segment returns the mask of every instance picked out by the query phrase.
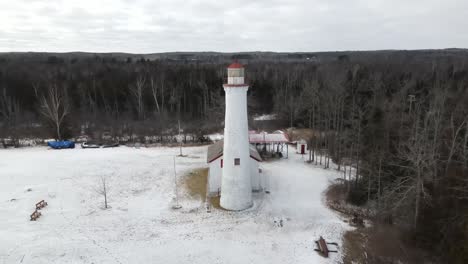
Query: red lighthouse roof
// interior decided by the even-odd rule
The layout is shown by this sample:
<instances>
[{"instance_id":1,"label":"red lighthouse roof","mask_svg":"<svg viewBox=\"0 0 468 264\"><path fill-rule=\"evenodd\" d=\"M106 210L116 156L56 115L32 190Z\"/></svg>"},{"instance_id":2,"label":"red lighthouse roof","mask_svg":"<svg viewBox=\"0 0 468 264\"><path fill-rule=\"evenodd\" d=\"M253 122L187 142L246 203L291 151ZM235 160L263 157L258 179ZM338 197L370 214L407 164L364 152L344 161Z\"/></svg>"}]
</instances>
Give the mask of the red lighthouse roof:
<instances>
[{"instance_id":1,"label":"red lighthouse roof","mask_svg":"<svg viewBox=\"0 0 468 264\"><path fill-rule=\"evenodd\" d=\"M235 62L231 64L227 67L230 69L237 68L243 68L245 67L241 64L237 62Z\"/></svg>"}]
</instances>

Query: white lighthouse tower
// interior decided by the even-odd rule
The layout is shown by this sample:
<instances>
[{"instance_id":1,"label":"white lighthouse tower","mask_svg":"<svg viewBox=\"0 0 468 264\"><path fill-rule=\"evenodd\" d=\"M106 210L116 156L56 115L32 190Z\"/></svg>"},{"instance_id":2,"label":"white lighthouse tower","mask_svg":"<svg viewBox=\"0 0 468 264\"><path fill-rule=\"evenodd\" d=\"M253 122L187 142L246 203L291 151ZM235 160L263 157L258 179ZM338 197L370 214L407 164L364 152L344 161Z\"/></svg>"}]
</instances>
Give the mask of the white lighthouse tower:
<instances>
[{"instance_id":1,"label":"white lighthouse tower","mask_svg":"<svg viewBox=\"0 0 468 264\"><path fill-rule=\"evenodd\" d=\"M245 82L244 75L244 66L238 63L233 63L228 68L228 77L227 84L224 84L226 106L225 115L224 146L224 165L222 169L221 193L220 204L222 208L229 210L243 210L252 206L252 186L249 165L250 160L247 109L247 94L248 86Z\"/></svg>"}]
</instances>

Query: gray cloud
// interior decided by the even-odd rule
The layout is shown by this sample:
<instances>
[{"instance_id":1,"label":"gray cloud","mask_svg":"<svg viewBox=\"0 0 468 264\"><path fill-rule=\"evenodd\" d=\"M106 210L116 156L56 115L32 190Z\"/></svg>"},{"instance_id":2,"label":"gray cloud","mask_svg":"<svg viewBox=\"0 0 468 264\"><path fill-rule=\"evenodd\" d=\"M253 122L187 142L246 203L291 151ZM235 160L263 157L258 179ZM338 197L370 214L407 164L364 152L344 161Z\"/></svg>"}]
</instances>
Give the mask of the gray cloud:
<instances>
[{"instance_id":1,"label":"gray cloud","mask_svg":"<svg viewBox=\"0 0 468 264\"><path fill-rule=\"evenodd\" d=\"M468 37L466 30L468 23L468 1L462 0L386 0L258 0L221 1L217 0L88 0L72 1L62 0L0 0L0 51L76 51L105 52L116 51L142 53L173 51L307 51L342 50L447 48L452 47L468 48Z\"/></svg>"}]
</instances>

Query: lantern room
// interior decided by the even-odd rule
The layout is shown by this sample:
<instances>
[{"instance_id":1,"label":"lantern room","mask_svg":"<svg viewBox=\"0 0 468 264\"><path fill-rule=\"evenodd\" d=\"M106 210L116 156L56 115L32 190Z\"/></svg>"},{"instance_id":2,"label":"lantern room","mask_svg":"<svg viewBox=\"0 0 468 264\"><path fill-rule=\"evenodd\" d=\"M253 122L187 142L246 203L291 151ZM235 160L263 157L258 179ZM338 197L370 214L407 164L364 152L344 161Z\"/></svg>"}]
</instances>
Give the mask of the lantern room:
<instances>
[{"instance_id":1,"label":"lantern room","mask_svg":"<svg viewBox=\"0 0 468 264\"><path fill-rule=\"evenodd\" d=\"M228 66L227 70L228 78L227 85L237 86L241 86L245 84L244 71L244 66L239 63L235 62Z\"/></svg>"}]
</instances>

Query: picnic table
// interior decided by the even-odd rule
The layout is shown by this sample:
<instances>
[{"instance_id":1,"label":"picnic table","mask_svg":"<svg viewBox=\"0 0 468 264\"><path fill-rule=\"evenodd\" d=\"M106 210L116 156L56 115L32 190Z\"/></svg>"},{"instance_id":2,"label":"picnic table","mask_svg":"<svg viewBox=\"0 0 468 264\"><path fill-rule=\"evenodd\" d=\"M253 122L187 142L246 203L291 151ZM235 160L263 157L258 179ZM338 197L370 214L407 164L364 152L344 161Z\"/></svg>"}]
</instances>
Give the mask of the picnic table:
<instances>
[{"instance_id":1,"label":"picnic table","mask_svg":"<svg viewBox=\"0 0 468 264\"><path fill-rule=\"evenodd\" d=\"M325 257L328 257L330 252L338 252L335 250L330 250L328 247L329 244L337 246L337 243L333 243L327 242L326 241L321 235L320 238L317 240L315 242L317 246L318 247L314 250L317 251Z\"/></svg>"}]
</instances>

